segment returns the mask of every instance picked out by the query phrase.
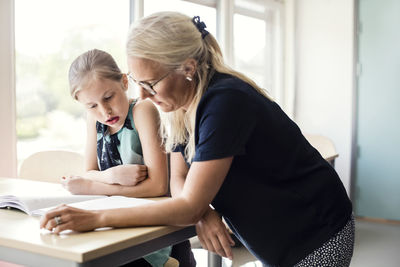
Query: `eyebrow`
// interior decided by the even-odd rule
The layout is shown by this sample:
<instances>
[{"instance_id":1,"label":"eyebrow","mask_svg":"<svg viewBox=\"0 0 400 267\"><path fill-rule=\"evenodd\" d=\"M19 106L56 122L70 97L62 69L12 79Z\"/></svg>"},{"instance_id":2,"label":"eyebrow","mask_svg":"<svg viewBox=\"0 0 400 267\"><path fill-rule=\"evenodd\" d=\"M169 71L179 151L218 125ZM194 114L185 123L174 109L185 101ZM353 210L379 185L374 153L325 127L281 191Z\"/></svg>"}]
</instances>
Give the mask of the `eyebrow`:
<instances>
[{"instance_id":1,"label":"eyebrow","mask_svg":"<svg viewBox=\"0 0 400 267\"><path fill-rule=\"evenodd\" d=\"M105 98L103 97L109 92L114 90L111 88L109 89L107 89L101 97L101 98ZM85 105L91 105L96 103L93 102L89 102L85 103Z\"/></svg>"},{"instance_id":2,"label":"eyebrow","mask_svg":"<svg viewBox=\"0 0 400 267\"><path fill-rule=\"evenodd\" d=\"M137 82L144 82L149 83L149 82L157 80L157 77L155 78L140 80L135 79L133 76L133 72L131 72L129 73L133 80Z\"/></svg>"},{"instance_id":3,"label":"eyebrow","mask_svg":"<svg viewBox=\"0 0 400 267\"><path fill-rule=\"evenodd\" d=\"M154 81L158 78L147 79L143 80L137 80L132 77L136 82L140 82L151 83L149 82Z\"/></svg>"}]
</instances>

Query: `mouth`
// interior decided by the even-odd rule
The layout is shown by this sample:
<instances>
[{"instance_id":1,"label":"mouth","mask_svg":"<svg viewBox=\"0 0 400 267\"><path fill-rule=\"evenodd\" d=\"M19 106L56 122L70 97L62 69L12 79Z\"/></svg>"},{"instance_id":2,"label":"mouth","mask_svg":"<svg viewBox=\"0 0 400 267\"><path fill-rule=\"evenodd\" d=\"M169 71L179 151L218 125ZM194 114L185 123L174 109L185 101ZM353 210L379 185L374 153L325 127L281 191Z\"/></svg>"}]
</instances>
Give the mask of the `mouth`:
<instances>
[{"instance_id":1,"label":"mouth","mask_svg":"<svg viewBox=\"0 0 400 267\"><path fill-rule=\"evenodd\" d=\"M119 121L119 116L115 116L113 117L112 117L106 121L107 123L112 125L113 124L114 124Z\"/></svg>"}]
</instances>

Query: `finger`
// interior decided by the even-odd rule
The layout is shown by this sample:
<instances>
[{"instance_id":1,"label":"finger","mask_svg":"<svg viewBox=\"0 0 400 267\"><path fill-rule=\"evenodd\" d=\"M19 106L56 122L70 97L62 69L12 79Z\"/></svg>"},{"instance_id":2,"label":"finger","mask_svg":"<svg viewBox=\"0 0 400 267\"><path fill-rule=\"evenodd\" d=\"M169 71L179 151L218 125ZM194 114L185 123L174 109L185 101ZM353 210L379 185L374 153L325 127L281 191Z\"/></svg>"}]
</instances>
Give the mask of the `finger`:
<instances>
[{"instance_id":1,"label":"finger","mask_svg":"<svg viewBox=\"0 0 400 267\"><path fill-rule=\"evenodd\" d=\"M58 206L55 208L48 211L43 215L42 216L40 220L40 226L41 228L45 228L45 227L49 222L50 221L56 216L61 216L63 209L65 209L66 205L65 204L61 204L63 205Z\"/></svg>"},{"instance_id":2,"label":"finger","mask_svg":"<svg viewBox=\"0 0 400 267\"><path fill-rule=\"evenodd\" d=\"M231 246L234 246L235 244L235 242L232 238L231 233L230 235L229 231L225 231L225 234Z\"/></svg>"},{"instance_id":3,"label":"finger","mask_svg":"<svg viewBox=\"0 0 400 267\"><path fill-rule=\"evenodd\" d=\"M54 219L49 219L44 227L46 229L50 231L52 231L57 225Z\"/></svg>"},{"instance_id":4,"label":"finger","mask_svg":"<svg viewBox=\"0 0 400 267\"><path fill-rule=\"evenodd\" d=\"M46 224L48 223L49 219L48 219L43 215L40 220L40 227L41 229L45 228Z\"/></svg>"},{"instance_id":5,"label":"finger","mask_svg":"<svg viewBox=\"0 0 400 267\"><path fill-rule=\"evenodd\" d=\"M139 169L142 170L147 171L147 166L145 165L139 165Z\"/></svg>"},{"instance_id":6,"label":"finger","mask_svg":"<svg viewBox=\"0 0 400 267\"><path fill-rule=\"evenodd\" d=\"M218 237L225 255L227 255L225 256L231 260L233 259L233 255L231 246L232 242L234 243L232 239L228 233L226 232L224 232Z\"/></svg>"},{"instance_id":7,"label":"finger","mask_svg":"<svg viewBox=\"0 0 400 267\"><path fill-rule=\"evenodd\" d=\"M210 251L214 253L216 252L214 246L213 246L211 241L209 239L205 238L203 238L202 241L200 241L203 248L204 249Z\"/></svg>"},{"instance_id":8,"label":"finger","mask_svg":"<svg viewBox=\"0 0 400 267\"><path fill-rule=\"evenodd\" d=\"M64 224L57 225L57 226L53 228L53 233L58 234L62 232L63 231L67 230L71 230L71 224L69 223L62 223Z\"/></svg>"},{"instance_id":9,"label":"finger","mask_svg":"<svg viewBox=\"0 0 400 267\"><path fill-rule=\"evenodd\" d=\"M147 167L145 165L145 168L139 168L138 172L143 173L147 173L148 171Z\"/></svg>"},{"instance_id":10,"label":"finger","mask_svg":"<svg viewBox=\"0 0 400 267\"><path fill-rule=\"evenodd\" d=\"M208 238L201 233L199 234L198 232L198 238L200 242L203 249L213 252L215 252L214 248Z\"/></svg>"},{"instance_id":11,"label":"finger","mask_svg":"<svg viewBox=\"0 0 400 267\"><path fill-rule=\"evenodd\" d=\"M47 222L44 223L46 229L51 230L61 225L65 222L65 217L61 215L57 215L52 218L48 219Z\"/></svg>"},{"instance_id":12,"label":"finger","mask_svg":"<svg viewBox=\"0 0 400 267\"><path fill-rule=\"evenodd\" d=\"M204 238L202 236L198 235L197 234L198 240L199 240L202 247L202 248L207 250L207 244L205 242Z\"/></svg>"},{"instance_id":13,"label":"finger","mask_svg":"<svg viewBox=\"0 0 400 267\"><path fill-rule=\"evenodd\" d=\"M227 256L223 247L224 246L222 246L220 241L223 241L219 239L218 236L214 236L211 240L213 246L216 253L223 257L227 257Z\"/></svg>"},{"instance_id":14,"label":"finger","mask_svg":"<svg viewBox=\"0 0 400 267\"><path fill-rule=\"evenodd\" d=\"M55 215L53 215L54 213L52 209L51 211L49 211L43 215L42 216L40 220L40 227L43 228L47 228L47 226L52 218L54 218Z\"/></svg>"}]
</instances>

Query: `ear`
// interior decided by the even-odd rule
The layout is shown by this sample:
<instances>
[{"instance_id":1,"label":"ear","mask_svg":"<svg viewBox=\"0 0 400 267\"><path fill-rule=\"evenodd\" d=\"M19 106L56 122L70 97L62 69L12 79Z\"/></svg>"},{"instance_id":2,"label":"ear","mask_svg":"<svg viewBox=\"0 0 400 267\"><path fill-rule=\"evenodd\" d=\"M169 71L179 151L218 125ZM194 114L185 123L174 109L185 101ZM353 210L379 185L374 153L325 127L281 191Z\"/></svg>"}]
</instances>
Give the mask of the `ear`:
<instances>
[{"instance_id":1,"label":"ear","mask_svg":"<svg viewBox=\"0 0 400 267\"><path fill-rule=\"evenodd\" d=\"M127 74L123 74L122 77L121 81L122 83L123 88L125 91L128 90L128 79Z\"/></svg>"},{"instance_id":2,"label":"ear","mask_svg":"<svg viewBox=\"0 0 400 267\"><path fill-rule=\"evenodd\" d=\"M187 77L193 78L194 75L197 69L197 62L196 60L192 58L187 58L182 64L182 68L183 74Z\"/></svg>"}]
</instances>

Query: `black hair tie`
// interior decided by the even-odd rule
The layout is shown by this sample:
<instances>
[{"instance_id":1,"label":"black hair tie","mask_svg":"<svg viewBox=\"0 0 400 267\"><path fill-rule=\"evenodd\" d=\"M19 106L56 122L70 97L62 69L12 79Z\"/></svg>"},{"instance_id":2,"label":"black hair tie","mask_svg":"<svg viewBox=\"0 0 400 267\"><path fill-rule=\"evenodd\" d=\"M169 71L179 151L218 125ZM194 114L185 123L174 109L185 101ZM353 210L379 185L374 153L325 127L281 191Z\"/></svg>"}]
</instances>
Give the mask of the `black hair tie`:
<instances>
[{"instance_id":1,"label":"black hair tie","mask_svg":"<svg viewBox=\"0 0 400 267\"><path fill-rule=\"evenodd\" d=\"M206 30L204 29L207 27L205 23L201 21L200 22L200 17L198 16L194 16L192 20L192 21L201 34L202 38L204 39L206 35L210 33Z\"/></svg>"}]
</instances>

